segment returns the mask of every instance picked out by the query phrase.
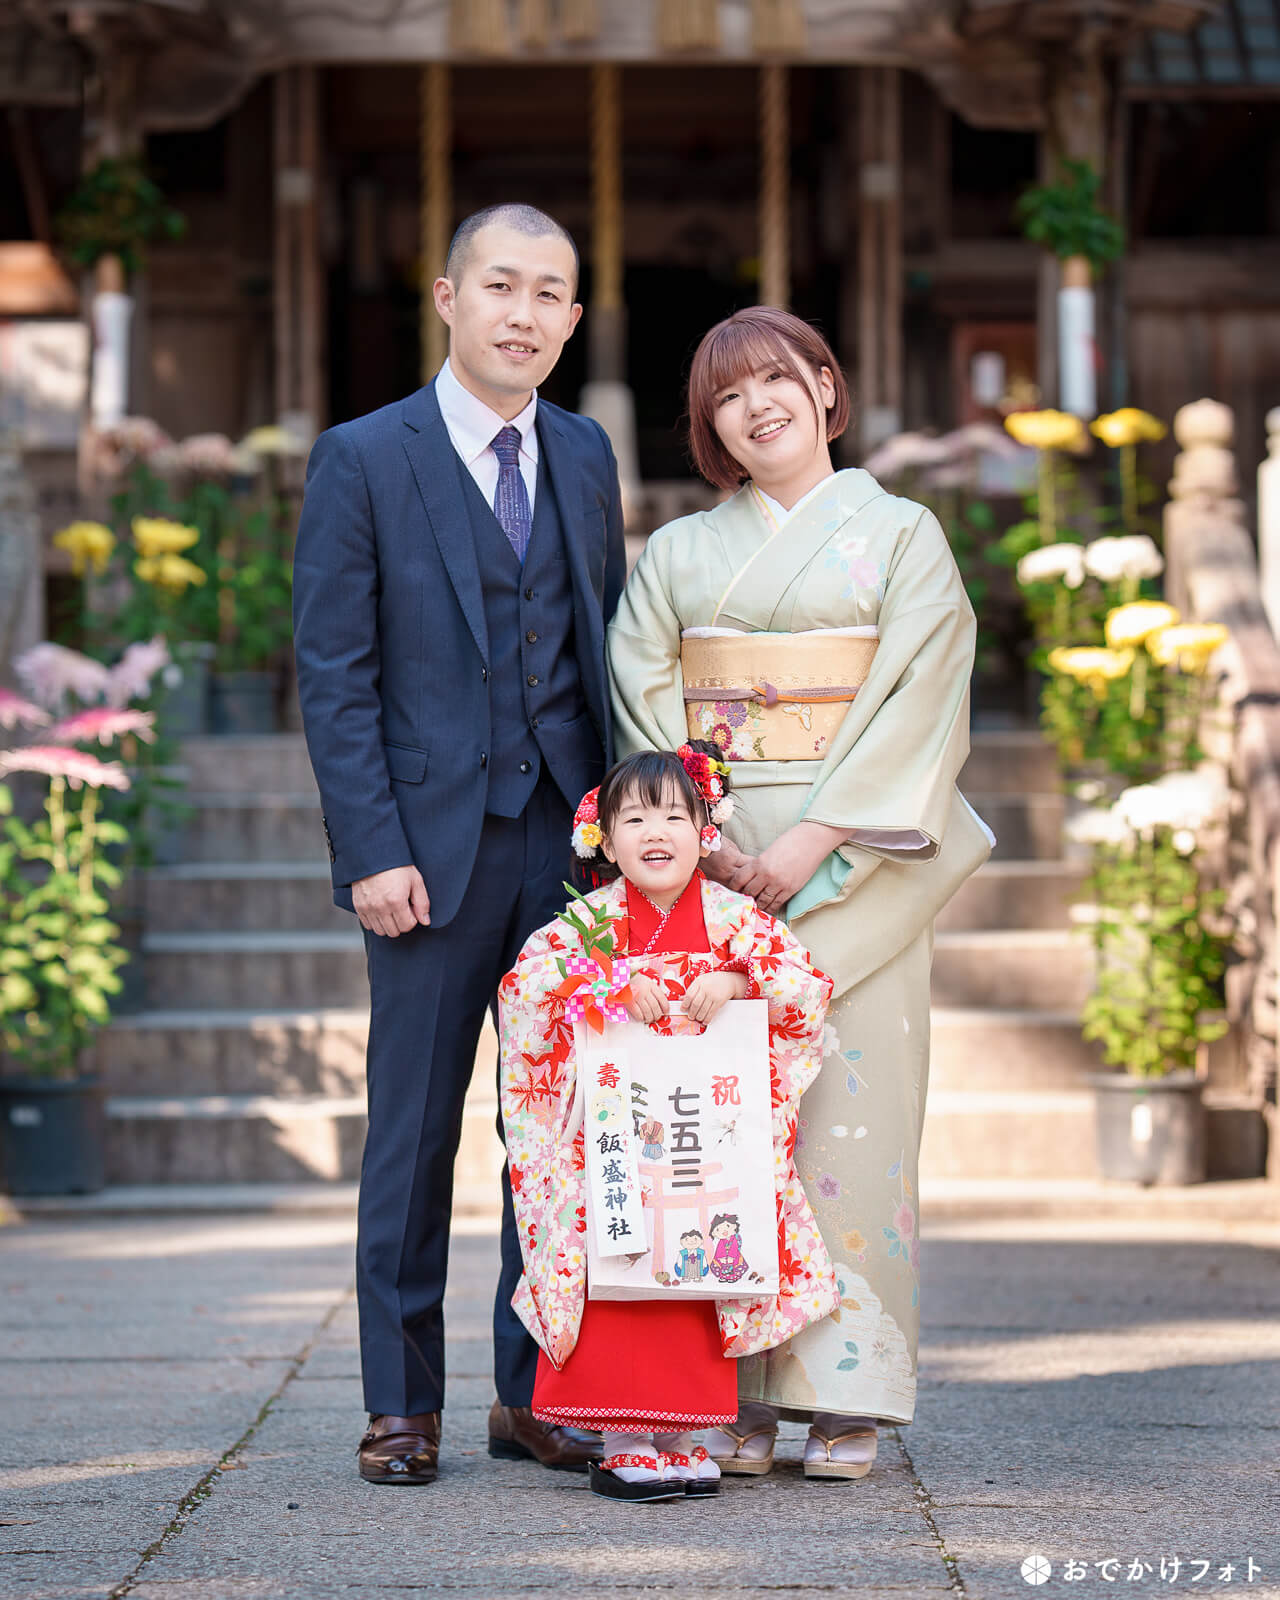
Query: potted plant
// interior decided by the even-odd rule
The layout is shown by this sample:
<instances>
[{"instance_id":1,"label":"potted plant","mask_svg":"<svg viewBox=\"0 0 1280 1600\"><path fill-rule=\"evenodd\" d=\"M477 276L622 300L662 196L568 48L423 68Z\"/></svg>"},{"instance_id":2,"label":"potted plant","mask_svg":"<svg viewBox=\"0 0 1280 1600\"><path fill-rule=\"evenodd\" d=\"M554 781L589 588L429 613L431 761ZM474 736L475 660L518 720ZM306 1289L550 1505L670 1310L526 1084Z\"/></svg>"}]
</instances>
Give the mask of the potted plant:
<instances>
[{"instance_id":1,"label":"potted plant","mask_svg":"<svg viewBox=\"0 0 1280 1600\"><path fill-rule=\"evenodd\" d=\"M38 814L28 821L15 814L10 787L0 783L0 1048L5 1061L0 1080L0 1169L9 1192L23 1194L91 1192L104 1186L105 1176L105 1114L101 1081L84 1066L86 1048L96 1030L110 1018L110 998L121 990L119 969L126 959L105 891L120 884L120 870L106 858L105 847L126 842L125 830L100 814L101 791L129 787L124 766L78 749L76 744L150 732L148 714L101 706L63 719L44 734L50 742L0 751L0 777L33 773L47 784ZM7 727L44 728L50 721L47 711L6 691L0 705Z\"/></svg>"},{"instance_id":2,"label":"potted plant","mask_svg":"<svg viewBox=\"0 0 1280 1600\"><path fill-rule=\"evenodd\" d=\"M1092 871L1084 887L1089 900L1076 913L1091 929L1095 961L1095 986L1082 1015L1084 1036L1099 1043L1110 1072L1093 1074L1098 1167L1103 1178L1150 1184L1192 1184L1206 1177L1206 1143L1199 1060L1203 1046L1226 1031L1217 1013L1226 939L1215 923L1223 905L1221 892L1208 886L1200 858L1207 832L1225 819L1227 786L1214 768L1168 772L1154 782L1125 789L1110 808L1095 808L1076 819L1073 832L1092 849Z\"/></svg>"},{"instance_id":3,"label":"potted plant","mask_svg":"<svg viewBox=\"0 0 1280 1600\"><path fill-rule=\"evenodd\" d=\"M286 524L287 503L269 487L263 499L246 513L232 519L218 549L217 579L218 597L217 643L213 680L212 724L215 734L258 734L275 732L282 673L291 645L292 563Z\"/></svg>"},{"instance_id":4,"label":"potted plant","mask_svg":"<svg viewBox=\"0 0 1280 1600\"><path fill-rule=\"evenodd\" d=\"M1122 253L1126 239L1122 224L1100 205L1101 177L1089 162L1079 160L1062 160L1056 181L1029 187L1018 200L1015 213L1027 237L1049 249L1062 264L1058 300L1060 391L1062 409L1079 417L1092 417L1097 410L1094 365L1094 314L1093 279L1096 270Z\"/></svg>"}]
</instances>

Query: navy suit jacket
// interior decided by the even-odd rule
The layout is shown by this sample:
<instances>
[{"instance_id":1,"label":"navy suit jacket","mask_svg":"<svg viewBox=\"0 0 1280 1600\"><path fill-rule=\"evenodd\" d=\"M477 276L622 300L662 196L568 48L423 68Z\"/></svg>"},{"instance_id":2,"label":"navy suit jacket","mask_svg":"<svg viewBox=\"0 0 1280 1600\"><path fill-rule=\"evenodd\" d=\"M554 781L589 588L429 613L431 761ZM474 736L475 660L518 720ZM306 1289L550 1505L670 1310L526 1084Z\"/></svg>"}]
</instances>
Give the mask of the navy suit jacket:
<instances>
[{"instance_id":1,"label":"navy suit jacket","mask_svg":"<svg viewBox=\"0 0 1280 1600\"><path fill-rule=\"evenodd\" d=\"M312 449L295 553L294 624L298 682L305 734L322 801L336 903L352 910L350 884L365 876L411 863L420 868L430 897L432 927L447 925L457 912L473 869L486 808L490 655L478 560L458 474L462 472L431 384L402 401L322 433ZM622 512L616 465L607 437L597 423L538 400L539 453L559 506L572 583L576 648L584 697L607 760L613 751L603 634L626 580Z\"/></svg>"}]
</instances>

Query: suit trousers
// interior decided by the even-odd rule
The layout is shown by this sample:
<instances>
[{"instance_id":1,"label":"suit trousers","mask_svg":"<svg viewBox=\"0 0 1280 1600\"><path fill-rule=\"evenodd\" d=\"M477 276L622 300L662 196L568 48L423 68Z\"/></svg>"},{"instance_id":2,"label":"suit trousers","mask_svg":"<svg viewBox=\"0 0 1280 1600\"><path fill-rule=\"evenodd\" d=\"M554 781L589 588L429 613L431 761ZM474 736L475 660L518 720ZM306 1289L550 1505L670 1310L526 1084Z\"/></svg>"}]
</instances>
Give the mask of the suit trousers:
<instances>
[{"instance_id":1,"label":"suit trousers","mask_svg":"<svg viewBox=\"0 0 1280 1600\"><path fill-rule=\"evenodd\" d=\"M519 818L485 817L478 855L459 912L444 928L420 927L394 939L364 932L372 1000L367 1064L369 1123L360 1181L357 1251L357 1288L364 1395L369 1412L408 1416L443 1409L445 1370L443 1303L446 1281L455 1158L461 1135L463 1107L486 1009L496 1009L496 990L530 934L566 905L572 812L545 772ZM510 1306L523 1266L505 1161L502 1173L501 1271L493 1312L497 1398L506 1406L530 1405L538 1350Z\"/></svg>"}]
</instances>

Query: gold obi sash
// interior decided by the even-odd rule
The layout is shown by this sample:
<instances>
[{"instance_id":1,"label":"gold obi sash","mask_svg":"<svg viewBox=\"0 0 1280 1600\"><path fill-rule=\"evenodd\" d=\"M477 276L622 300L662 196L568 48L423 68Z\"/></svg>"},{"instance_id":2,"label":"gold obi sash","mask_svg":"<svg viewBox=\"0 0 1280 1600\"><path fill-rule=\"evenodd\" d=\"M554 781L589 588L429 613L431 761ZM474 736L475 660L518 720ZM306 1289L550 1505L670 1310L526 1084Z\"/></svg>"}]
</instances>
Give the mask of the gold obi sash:
<instances>
[{"instance_id":1,"label":"gold obi sash","mask_svg":"<svg viewBox=\"0 0 1280 1600\"><path fill-rule=\"evenodd\" d=\"M760 632L682 637L681 660L689 737L717 742L729 761L821 759L870 669L879 639L868 634L817 632L792 634Z\"/></svg>"}]
</instances>

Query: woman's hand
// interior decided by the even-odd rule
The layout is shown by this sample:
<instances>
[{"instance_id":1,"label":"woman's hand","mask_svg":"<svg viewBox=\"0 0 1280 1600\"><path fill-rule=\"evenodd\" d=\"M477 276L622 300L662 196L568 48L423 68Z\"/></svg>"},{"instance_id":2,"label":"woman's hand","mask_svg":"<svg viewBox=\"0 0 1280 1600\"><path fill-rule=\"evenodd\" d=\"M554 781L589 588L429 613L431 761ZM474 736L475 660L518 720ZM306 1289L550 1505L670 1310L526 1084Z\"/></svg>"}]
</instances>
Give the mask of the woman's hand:
<instances>
[{"instance_id":1,"label":"woman's hand","mask_svg":"<svg viewBox=\"0 0 1280 1600\"><path fill-rule=\"evenodd\" d=\"M736 888L735 879L754 858L748 856L728 837L722 835L721 847L702 859L700 863L701 869L707 877L728 887Z\"/></svg>"},{"instance_id":2,"label":"woman's hand","mask_svg":"<svg viewBox=\"0 0 1280 1600\"><path fill-rule=\"evenodd\" d=\"M685 1015L705 1026L711 1022L729 1000L745 998L748 988L748 980L746 974L735 972L703 973L689 985L682 1002Z\"/></svg>"},{"instance_id":3,"label":"woman's hand","mask_svg":"<svg viewBox=\"0 0 1280 1600\"><path fill-rule=\"evenodd\" d=\"M778 915L790 899L809 879L825 857L848 839L844 830L816 822L802 821L783 833L755 859L750 870L731 886L754 899L762 911Z\"/></svg>"},{"instance_id":4,"label":"woman's hand","mask_svg":"<svg viewBox=\"0 0 1280 1600\"><path fill-rule=\"evenodd\" d=\"M655 1022L669 1014L669 1005L663 988L656 980L643 972L630 978L631 1002L626 1005L627 1014L632 1020L647 1024Z\"/></svg>"}]
</instances>

